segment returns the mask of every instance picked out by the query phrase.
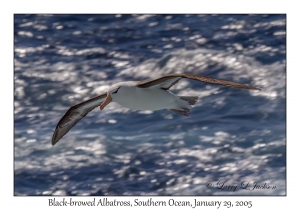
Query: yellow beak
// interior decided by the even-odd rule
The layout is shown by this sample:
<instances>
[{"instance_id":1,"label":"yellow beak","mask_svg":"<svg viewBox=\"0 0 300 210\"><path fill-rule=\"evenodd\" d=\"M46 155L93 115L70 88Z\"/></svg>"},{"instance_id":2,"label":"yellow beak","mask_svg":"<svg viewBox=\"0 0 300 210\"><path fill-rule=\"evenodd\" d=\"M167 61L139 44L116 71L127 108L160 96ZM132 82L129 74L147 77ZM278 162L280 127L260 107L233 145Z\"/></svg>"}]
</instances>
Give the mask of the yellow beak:
<instances>
[{"instance_id":1,"label":"yellow beak","mask_svg":"<svg viewBox=\"0 0 300 210\"><path fill-rule=\"evenodd\" d=\"M100 110L103 110L112 100L112 99L109 93L107 93L107 96L105 100L100 106Z\"/></svg>"}]
</instances>

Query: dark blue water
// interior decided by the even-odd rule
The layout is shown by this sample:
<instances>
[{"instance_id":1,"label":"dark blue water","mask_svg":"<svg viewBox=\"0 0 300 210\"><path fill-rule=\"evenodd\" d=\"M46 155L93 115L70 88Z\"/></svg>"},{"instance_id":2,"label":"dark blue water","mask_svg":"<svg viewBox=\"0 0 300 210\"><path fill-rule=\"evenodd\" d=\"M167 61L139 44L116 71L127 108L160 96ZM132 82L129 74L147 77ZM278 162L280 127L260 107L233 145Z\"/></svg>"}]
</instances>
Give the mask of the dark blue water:
<instances>
[{"instance_id":1,"label":"dark blue water","mask_svg":"<svg viewBox=\"0 0 300 210\"><path fill-rule=\"evenodd\" d=\"M286 188L286 29L286 15L15 15L14 25L15 69L14 104L15 108L14 195L284 195ZM153 111L132 111L113 102L103 110L95 109L81 121L56 145L52 147L51 140L54 129L57 123L69 107L99 94L113 83L129 80L146 80L155 78L170 73L190 73L210 76L234 81L260 87L263 91L250 91L212 85L183 79L171 89L177 95L199 95L200 99L188 117L173 114L167 110ZM207 187L208 182L217 182L224 179L229 184L238 184L244 181L264 183L275 185L276 189L247 190L239 189L234 192Z\"/></svg>"}]
</instances>

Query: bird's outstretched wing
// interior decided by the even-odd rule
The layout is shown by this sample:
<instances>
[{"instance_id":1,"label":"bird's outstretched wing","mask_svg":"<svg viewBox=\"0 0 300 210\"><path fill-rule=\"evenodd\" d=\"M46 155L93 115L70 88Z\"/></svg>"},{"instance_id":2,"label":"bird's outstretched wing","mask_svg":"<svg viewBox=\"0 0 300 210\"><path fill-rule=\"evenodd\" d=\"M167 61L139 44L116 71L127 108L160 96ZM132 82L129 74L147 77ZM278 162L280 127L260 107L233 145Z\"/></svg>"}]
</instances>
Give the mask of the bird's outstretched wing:
<instances>
[{"instance_id":1,"label":"bird's outstretched wing","mask_svg":"<svg viewBox=\"0 0 300 210\"><path fill-rule=\"evenodd\" d=\"M104 101L107 94L105 93L91 99L85 101L71 107L70 108L60 120L57 125L55 129L54 133L52 137L52 145L55 145L76 123L84 117L92 110L98 106Z\"/></svg>"},{"instance_id":2,"label":"bird's outstretched wing","mask_svg":"<svg viewBox=\"0 0 300 210\"><path fill-rule=\"evenodd\" d=\"M159 87L163 89L167 90L179 81L180 79L185 78L196 80L203 82L220 85L232 87L236 88L249 89L257 90L261 90L262 89L251 86L230 81L226 80L222 80L213 78L213 77L197 75L189 74L170 74L157 79L151 80L152 81L138 82L137 85L138 87L143 88Z\"/></svg>"}]
</instances>

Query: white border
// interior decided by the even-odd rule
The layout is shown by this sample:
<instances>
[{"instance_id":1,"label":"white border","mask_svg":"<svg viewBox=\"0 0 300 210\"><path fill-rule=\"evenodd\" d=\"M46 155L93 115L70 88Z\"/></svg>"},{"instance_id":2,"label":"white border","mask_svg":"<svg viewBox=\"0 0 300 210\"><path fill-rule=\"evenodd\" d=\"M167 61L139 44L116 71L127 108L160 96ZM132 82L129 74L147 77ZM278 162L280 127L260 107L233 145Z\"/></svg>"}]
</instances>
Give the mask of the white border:
<instances>
[{"instance_id":1,"label":"white border","mask_svg":"<svg viewBox=\"0 0 300 210\"><path fill-rule=\"evenodd\" d=\"M1 74L0 86L2 103L1 131L4 135L1 135L1 188L0 192L1 198L0 206L13 208L18 207L34 209L48 209L48 198L54 197L14 197L13 192L13 82L13 14L16 13L184 13L204 13L208 14L213 13L287 13L287 30L288 44L287 49L288 87L287 95L289 102L287 108L288 130L287 137L287 158L288 162L287 193L286 197L267 196L257 197L223 197L212 196L208 197L196 197L200 200L218 200L223 201L252 200L254 204L251 209L261 209L262 207L275 208L273 207L283 208L289 205L297 205L298 193L300 189L298 186L297 174L299 166L298 159L299 151L297 145L300 139L297 130L299 126L299 95L300 89L296 86L298 82L299 68L298 60L300 59L298 51L299 47L299 22L300 18L297 9L297 5L290 2L253 0L249 1L234 0L228 1L221 0L217 1L192 1L188 0L182 1L161 0L141 1L124 0L114 1L89 0L81 1L62 1L54 0L50 1L30 0L24 1L17 0L13 1L2 1L0 6L1 10L0 27L1 25L0 40L1 64L0 68ZM127 200L128 199L134 200L134 197L109 197L109 199ZM193 199L195 197L177 197L174 199L181 200ZM167 200L171 197L153 197L157 200ZM77 199L87 200L91 197L73 197ZM63 207L67 209L72 207Z\"/></svg>"}]
</instances>

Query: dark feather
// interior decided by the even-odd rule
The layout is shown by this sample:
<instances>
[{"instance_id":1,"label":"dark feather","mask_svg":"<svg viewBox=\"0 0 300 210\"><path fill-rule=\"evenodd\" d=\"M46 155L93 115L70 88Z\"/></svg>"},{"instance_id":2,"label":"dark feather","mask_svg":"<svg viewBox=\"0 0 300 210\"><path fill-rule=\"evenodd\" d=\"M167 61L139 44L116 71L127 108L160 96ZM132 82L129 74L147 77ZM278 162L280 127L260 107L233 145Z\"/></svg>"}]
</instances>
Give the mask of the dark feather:
<instances>
[{"instance_id":1,"label":"dark feather","mask_svg":"<svg viewBox=\"0 0 300 210\"><path fill-rule=\"evenodd\" d=\"M222 80L216 79L212 77L206 76L197 75L189 74L169 74L171 75L167 75L160 78L149 81L143 82L138 82L137 86L141 88L146 88L163 83L175 77L180 77L176 82L172 83L173 84L166 89L168 89L175 84L182 78L186 78L200 81L212 84L214 84L232 87L234 88L251 89L256 90L260 90L262 89L251 86L230 81L226 80Z\"/></svg>"},{"instance_id":2,"label":"dark feather","mask_svg":"<svg viewBox=\"0 0 300 210\"><path fill-rule=\"evenodd\" d=\"M106 93L105 93L98 96L80 103L71 107L60 120L57 125L52 138L52 145L54 145L66 134L67 134L70 129L79 121L84 117L91 111L98 106L103 102L106 96Z\"/></svg>"}]
</instances>

